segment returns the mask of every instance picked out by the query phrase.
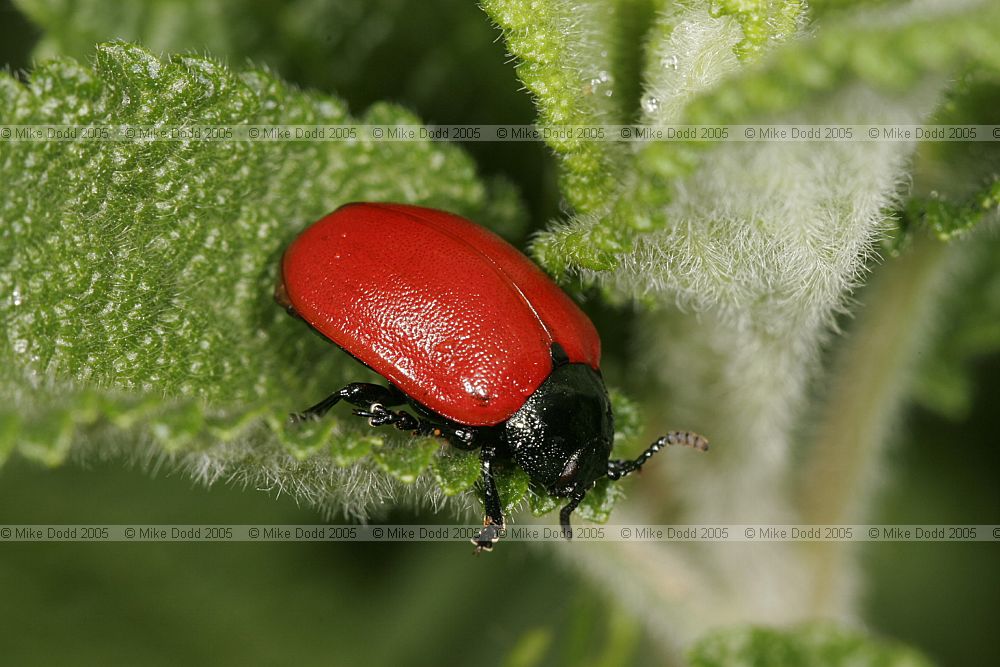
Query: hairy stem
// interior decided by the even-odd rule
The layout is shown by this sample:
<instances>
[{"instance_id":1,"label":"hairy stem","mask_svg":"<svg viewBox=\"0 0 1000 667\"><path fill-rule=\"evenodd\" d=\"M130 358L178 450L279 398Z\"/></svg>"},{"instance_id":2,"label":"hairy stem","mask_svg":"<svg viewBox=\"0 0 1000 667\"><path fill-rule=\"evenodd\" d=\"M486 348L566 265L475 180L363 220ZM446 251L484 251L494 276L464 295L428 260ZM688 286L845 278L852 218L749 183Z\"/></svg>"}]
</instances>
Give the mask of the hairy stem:
<instances>
[{"instance_id":1,"label":"hairy stem","mask_svg":"<svg viewBox=\"0 0 1000 667\"><path fill-rule=\"evenodd\" d=\"M805 473L801 502L804 521L815 524L837 524L865 520L863 514L877 481L876 471L891 437L890 432L905 397L906 380L915 358L927 340L934 306L940 296L942 279L962 245L952 246L922 236L907 254L885 265L875 281L857 327L841 357L839 374L829 396ZM847 613L851 605L850 544L818 541L809 552L813 583L810 605L816 614L837 616Z\"/></svg>"}]
</instances>

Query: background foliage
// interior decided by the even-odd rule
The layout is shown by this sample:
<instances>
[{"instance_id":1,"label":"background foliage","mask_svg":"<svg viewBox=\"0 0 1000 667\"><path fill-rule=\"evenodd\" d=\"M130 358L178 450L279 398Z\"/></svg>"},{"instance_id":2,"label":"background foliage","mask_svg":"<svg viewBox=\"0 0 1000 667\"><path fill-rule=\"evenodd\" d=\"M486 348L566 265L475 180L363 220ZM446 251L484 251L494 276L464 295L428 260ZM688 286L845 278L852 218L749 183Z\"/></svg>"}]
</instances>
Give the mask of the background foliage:
<instances>
[{"instance_id":1,"label":"background foliage","mask_svg":"<svg viewBox=\"0 0 1000 667\"><path fill-rule=\"evenodd\" d=\"M649 410L616 393L626 450L667 427L694 427L713 437L712 457L674 457L632 485L619 518L669 522L798 521L998 522L994 400L1000 315L996 265L997 151L989 144L625 144L554 141L548 146L521 144L0 144L0 296L4 333L0 438L0 523L314 522L311 505L357 517L388 505L390 520L411 521L447 504L447 515L476 513L474 461L428 443L370 434L343 418L300 433L285 430L281 416L360 372L273 307L268 298L279 251L302 226L346 200L389 199L440 206L478 220L530 247L542 264L581 294L603 333L608 378ZM1000 11L989 2L667 2L663 0L429 2L278 2L148 2L21 0L0 10L0 53L13 70L0 78L0 116L4 123L419 122L520 123L541 123L997 122ZM430 546L301 545L203 545L7 545L3 586L25 605L2 607L9 628L26 610L77 625L79 658L110 644L130 659L257 658L410 661L416 644L429 664L466 649L507 665L661 663L685 653L692 664L927 664L918 652L877 635L897 636L943 664L980 662L996 607L990 591L989 545L876 545L864 550L786 545L502 549L488 564ZM552 506L511 470L506 496L541 511ZM15 658L60 651L28 629L13 644ZM234 488L190 486L190 480L239 482L305 503L300 507ZM120 461L184 474L158 480L120 469ZM585 516L604 519L611 503L594 493ZM107 628L126 622L145 629L124 641ZM496 581L517 581L518 595L500 594ZM404 655L380 639L390 626ZM198 628L187 621L192 605L204 610Z\"/></svg>"}]
</instances>

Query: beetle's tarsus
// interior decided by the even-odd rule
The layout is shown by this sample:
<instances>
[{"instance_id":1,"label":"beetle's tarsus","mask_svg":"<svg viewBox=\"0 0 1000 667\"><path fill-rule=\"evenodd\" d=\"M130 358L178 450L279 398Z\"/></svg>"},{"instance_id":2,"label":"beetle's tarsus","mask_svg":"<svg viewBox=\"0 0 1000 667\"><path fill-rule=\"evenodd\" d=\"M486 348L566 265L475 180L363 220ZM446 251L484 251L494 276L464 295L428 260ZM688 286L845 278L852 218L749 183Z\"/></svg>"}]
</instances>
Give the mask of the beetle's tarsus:
<instances>
[{"instance_id":1,"label":"beetle's tarsus","mask_svg":"<svg viewBox=\"0 0 1000 667\"><path fill-rule=\"evenodd\" d=\"M331 394L318 403L308 408L301 413L291 413L290 418L290 423L298 423L309 420L317 420L323 416L340 401L344 401L352 405L363 407L378 403L391 406L400 405L406 401L406 397L393 387L385 387L371 383L352 383Z\"/></svg>"},{"instance_id":2,"label":"beetle's tarsus","mask_svg":"<svg viewBox=\"0 0 1000 667\"><path fill-rule=\"evenodd\" d=\"M292 425L296 425L308 421L318 421L319 417L308 413L300 413L294 412L289 414L287 420L287 424Z\"/></svg>"},{"instance_id":3,"label":"beetle's tarsus","mask_svg":"<svg viewBox=\"0 0 1000 667\"><path fill-rule=\"evenodd\" d=\"M492 551L494 544L499 541L503 526L492 523L488 518L484 522L484 527L471 542L476 547L473 554L478 554L484 551Z\"/></svg>"},{"instance_id":4,"label":"beetle's tarsus","mask_svg":"<svg viewBox=\"0 0 1000 667\"><path fill-rule=\"evenodd\" d=\"M483 486L483 496L485 513L484 522L484 527L472 542L477 546L477 553L483 550L491 550L500 537L505 524L499 495L493 469L494 458L497 450L489 444L480 448L481 479Z\"/></svg>"}]
</instances>

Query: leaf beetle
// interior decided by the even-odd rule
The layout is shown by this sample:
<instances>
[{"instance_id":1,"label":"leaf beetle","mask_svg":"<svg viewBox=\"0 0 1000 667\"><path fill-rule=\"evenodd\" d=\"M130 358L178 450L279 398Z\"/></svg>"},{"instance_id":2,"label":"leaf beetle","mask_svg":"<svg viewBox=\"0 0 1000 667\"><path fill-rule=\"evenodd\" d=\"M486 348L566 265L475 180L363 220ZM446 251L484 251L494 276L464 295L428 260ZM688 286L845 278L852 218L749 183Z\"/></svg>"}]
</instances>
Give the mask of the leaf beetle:
<instances>
[{"instance_id":1,"label":"leaf beetle","mask_svg":"<svg viewBox=\"0 0 1000 667\"><path fill-rule=\"evenodd\" d=\"M599 367L601 342L590 319L528 258L491 232L457 215L429 208L389 203L347 203L303 231L284 252L275 298L280 305L385 379L387 384L351 383L291 419L317 419L343 400L373 427L388 425L417 434L440 436L459 449L479 449L485 526L473 541L478 551L492 548L505 524L495 477L495 462L503 456L514 460L538 487L568 501L559 514L563 535L571 538L570 516L597 480L606 476L614 481L638 469L663 446L679 444L706 451L708 441L693 432L672 432L658 439L634 460L611 459L615 417ZM408 405L412 411L391 409Z\"/></svg>"}]
</instances>

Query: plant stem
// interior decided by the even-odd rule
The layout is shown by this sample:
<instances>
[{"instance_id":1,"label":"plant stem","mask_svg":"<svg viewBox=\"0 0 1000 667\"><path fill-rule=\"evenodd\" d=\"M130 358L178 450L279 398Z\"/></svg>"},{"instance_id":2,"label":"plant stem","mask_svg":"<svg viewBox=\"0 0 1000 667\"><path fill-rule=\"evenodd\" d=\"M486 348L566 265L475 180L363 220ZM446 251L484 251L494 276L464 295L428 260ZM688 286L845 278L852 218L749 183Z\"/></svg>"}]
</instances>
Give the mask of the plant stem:
<instances>
[{"instance_id":1,"label":"plant stem","mask_svg":"<svg viewBox=\"0 0 1000 667\"><path fill-rule=\"evenodd\" d=\"M862 521L877 480L875 474L891 437L890 430L905 399L906 383L913 361L929 337L931 318L944 276L961 244L950 246L928 237L919 237L906 255L887 263L877 275L855 331L840 358L839 369L805 469L801 502L804 522L815 524L838 524ZM813 583L810 606L815 614L823 616L845 616L851 608L851 543L831 542L813 543L809 557Z\"/></svg>"}]
</instances>

